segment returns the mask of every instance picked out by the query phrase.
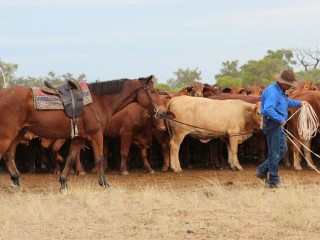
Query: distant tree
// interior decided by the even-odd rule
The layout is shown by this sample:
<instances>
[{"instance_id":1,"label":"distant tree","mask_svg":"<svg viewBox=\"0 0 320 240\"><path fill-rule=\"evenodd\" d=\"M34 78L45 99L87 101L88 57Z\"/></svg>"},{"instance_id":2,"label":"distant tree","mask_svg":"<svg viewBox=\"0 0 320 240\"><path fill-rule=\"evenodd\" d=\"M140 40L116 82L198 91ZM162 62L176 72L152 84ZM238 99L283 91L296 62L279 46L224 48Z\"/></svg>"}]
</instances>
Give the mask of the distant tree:
<instances>
[{"instance_id":1,"label":"distant tree","mask_svg":"<svg viewBox=\"0 0 320 240\"><path fill-rule=\"evenodd\" d=\"M281 72L285 69L291 69L296 63L293 56L293 51L285 49L281 49L276 51L268 50L266 56L259 60L250 60L246 63L239 67L238 66L238 60L231 61L227 61L222 63L223 67L220 69L220 74L215 75L217 82L224 82L229 84L233 82L236 84L242 83L242 86L263 85L268 85L274 81L274 75ZM228 77L228 76L232 78L223 78L221 81L221 77ZM242 79L242 81L236 80L234 79Z\"/></svg>"},{"instance_id":2,"label":"distant tree","mask_svg":"<svg viewBox=\"0 0 320 240\"><path fill-rule=\"evenodd\" d=\"M310 80L315 83L320 83L320 69L309 69L311 70L305 71L296 72L296 74L295 74L298 81L305 80Z\"/></svg>"},{"instance_id":3,"label":"distant tree","mask_svg":"<svg viewBox=\"0 0 320 240\"><path fill-rule=\"evenodd\" d=\"M199 69L197 68L193 70L188 69L184 70L180 68L177 72L173 72L176 76L176 78L167 80L167 84L168 84L173 88L171 89L176 89L181 88L185 86L189 85L194 81L200 81L201 79L200 74L201 76L201 71L197 70Z\"/></svg>"},{"instance_id":4,"label":"distant tree","mask_svg":"<svg viewBox=\"0 0 320 240\"><path fill-rule=\"evenodd\" d=\"M235 61L227 61L222 63L222 68L220 69L220 73L216 75L215 76L216 79L220 79L218 78L229 76L235 78L239 78L241 75L241 73L238 68L239 61L237 60L233 60Z\"/></svg>"},{"instance_id":5,"label":"distant tree","mask_svg":"<svg viewBox=\"0 0 320 240\"><path fill-rule=\"evenodd\" d=\"M59 76L61 75L57 75L53 72L52 71L48 72L47 76L41 77L33 77L29 76L26 78L22 77L16 78L10 83L10 86L16 85L25 86L39 86L37 87L43 86L45 80L49 82L54 85L61 85L65 83L67 79L73 79L77 81L84 81L85 79L85 74L80 75L76 78L73 77L73 74L69 73Z\"/></svg>"},{"instance_id":6,"label":"distant tree","mask_svg":"<svg viewBox=\"0 0 320 240\"><path fill-rule=\"evenodd\" d=\"M281 72L285 69L291 69L290 65L294 65L296 63L293 59L293 55L292 51L284 49L275 51L267 50L267 55L260 60L251 60L247 62L247 63L240 67L241 71L241 77L243 80L243 86L262 85L268 85L274 81L274 75Z\"/></svg>"},{"instance_id":7,"label":"distant tree","mask_svg":"<svg viewBox=\"0 0 320 240\"><path fill-rule=\"evenodd\" d=\"M62 79L62 77L57 75L52 71L48 72L47 76L44 77L44 81L45 80L49 82L54 85L59 85L64 83L65 81L66 80Z\"/></svg>"},{"instance_id":8,"label":"distant tree","mask_svg":"<svg viewBox=\"0 0 320 240\"><path fill-rule=\"evenodd\" d=\"M299 64L303 66L304 70L307 71L311 69L315 69L319 66L320 58L320 49L317 47L313 48L315 49L306 48L308 49L298 48L293 48L292 51L294 52Z\"/></svg>"},{"instance_id":9,"label":"distant tree","mask_svg":"<svg viewBox=\"0 0 320 240\"><path fill-rule=\"evenodd\" d=\"M16 78L10 83L10 86L15 86L13 85L22 86L35 86L39 87L43 85L43 83L44 79L40 77L41 78L38 78L29 76L26 78L22 77Z\"/></svg>"},{"instance_id":10,"label":"distant tree","mask_svg":"<svg viewBox=\"0 0 320 240\"><path fill-rule=\"evenodd\" d=\"M242 79L240 78L235 78L231 76L225 76L218 78L216 83L217 85L222 87L225 88L225 87L240 86L238 87L242 86Z\"/></svg>"},{"instance_id":11,"label":"distant tree","mask_svg":"<svg viewBox=\"0 0 320 240\"><path fill-rule=\"evenodd\" d=\"M5 84L5 80L9 87L14 79L14 72L18 69L18 65L17 64L7 63L3 62L0 58L0 86L1 88L6 87Z\"/></svg>"},{"instance_id":12,"label":"distant tree","mask_svg":"<svg viewBox=\"0 0 320 240\"><path fill-rule=\"evenodd\" d=\"M156 87L157 89L169 92L174 92L174 90L172 89L170 85L161 83L157 83L159 84L156 84Z\"/></svg>"}]
</instances>

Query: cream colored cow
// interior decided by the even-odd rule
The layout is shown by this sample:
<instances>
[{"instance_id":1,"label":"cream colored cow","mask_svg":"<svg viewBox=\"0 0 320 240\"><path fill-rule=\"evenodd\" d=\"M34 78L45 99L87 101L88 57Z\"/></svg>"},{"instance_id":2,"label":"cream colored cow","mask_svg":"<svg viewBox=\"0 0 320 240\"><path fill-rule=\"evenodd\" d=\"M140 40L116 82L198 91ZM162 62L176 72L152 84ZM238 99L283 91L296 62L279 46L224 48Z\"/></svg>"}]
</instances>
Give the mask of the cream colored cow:
<instances>
[{"instance_id":1,"label":"cream colored cow","mask_svg":"<svg viewBox=\"0 0 320 240\"><path fill-rule=\"evenodd\" d=\"M170 143L170 164L172 169L176 172L182 171L179 160L179 153L180 145L187 134L203 142L207 142L214 138L227 138L228 157L228 161L232 169L244 170L239 163L237 155L238 149L238 145L250 137L255 129L261 129L262 123L262 117L260 113L260 101L256 104L252 104L239 100L215 100L204 98L197 98L186 96L183 96L171 99L168 104L168 109L176 115L175 121L169 121L171 138Z\"/></svg>"}]
</instances>

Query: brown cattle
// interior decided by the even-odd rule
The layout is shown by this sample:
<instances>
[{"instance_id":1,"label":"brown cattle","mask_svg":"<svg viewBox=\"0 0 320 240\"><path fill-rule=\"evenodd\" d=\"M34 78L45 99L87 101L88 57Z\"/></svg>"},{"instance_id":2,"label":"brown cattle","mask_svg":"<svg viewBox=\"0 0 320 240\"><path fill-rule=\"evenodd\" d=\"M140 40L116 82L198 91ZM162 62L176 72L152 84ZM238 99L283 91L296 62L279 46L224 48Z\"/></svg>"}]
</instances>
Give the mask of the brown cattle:
<instances>
[{"instance_id":1,"label":"brown cattle","mask_svg":"<svg viewBox=\"0 0 320 240\"><path fill-rule=\"evenodd\" d=\"M227 87L222 90L223 93L227 93L236 94L248 95L249 93L248 89L247 89L243 87L239 87L234 86L230 87Z\"/></svg>"},{"instance_id":2,"label":"brown cattle","mask_svg":"<svg viewBox=\"0 0 320 240\"><path fill-rule=\"evenodd\" d=\"M260 97L264 88L261 86L254 85L254 86L249 87L248 90L248 94L246 95L250 96L253 96Z\"/></svg>"},{"instance_id":3,"label":"brown cattle","mask_svg":"<svg viewBox=\"0 0 320 240\"><path fill-rule=\"evenodd\" d=\"M126 108L114 115L111 120L109 129L104 134L105 137L112 138L119 138L121 145L121 159L120 170L123 175L128 175L127 164L126 165L127 158L131 144L139 148L141 156L145 170L149 173L154 173L154 171L151 167L148 161L147 156L147 149L151 147L152 141L153 132L157 130L163 133L166 129L163 119L156 118L149 113L143 108L136 104L129 104ZM105 153L105 158L107 155L107 150Z\"/></svg>"},{"instance_id":4,"label":"brown cattle","mask_svg":"<svg viewBox=\"0 0 320 240\"><path fill-rule=\"evenodd\" d=\"M294 168L297 170L302 170L301 163L300 154L298 149L300 149L301 145L300 141L307 147L310 149L311 144L311 140L305 140L301 138L298 132L298 118L300 113L294 114L298 109L299 108L292 108L291 110L294 115L292 119L289 120L287 124L289 129L291 133L296 139L293 140L294 144L298 148L294 147L293 152L294 164ZM318 119L320 119L320 92L318 91L308 90L305 90L301 91L297 91L291 94L290 98L308 102L312 107L317 115ZM311 168L314 164L309 150L303 148L308 164L309 167Z\"/></svg>"}]
</instances>

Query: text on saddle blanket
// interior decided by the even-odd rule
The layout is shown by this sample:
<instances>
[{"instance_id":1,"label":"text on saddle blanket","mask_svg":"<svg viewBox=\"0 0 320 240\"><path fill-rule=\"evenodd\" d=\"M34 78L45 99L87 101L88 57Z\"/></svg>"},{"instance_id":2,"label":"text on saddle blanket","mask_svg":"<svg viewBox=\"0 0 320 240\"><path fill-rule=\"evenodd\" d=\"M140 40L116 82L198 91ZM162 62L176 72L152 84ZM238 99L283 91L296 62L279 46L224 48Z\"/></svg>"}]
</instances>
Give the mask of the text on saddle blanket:
<instances>
[{"instance_id":1,"label":"text on saddle blanket","mask_svg":"<svg viewBox=\"0 0 320 240\"><path fill-rule=\"evenodd\" d=\"M38 110L63 110L64 108L61 98L59 96L45 93L40 87L32 87L32 89L34 97L34 108ZM93 102L88 86L85 81L80 81L79 84L81 90L83 95L83 106L87 105Z\"/></svg>"}]
</instances>

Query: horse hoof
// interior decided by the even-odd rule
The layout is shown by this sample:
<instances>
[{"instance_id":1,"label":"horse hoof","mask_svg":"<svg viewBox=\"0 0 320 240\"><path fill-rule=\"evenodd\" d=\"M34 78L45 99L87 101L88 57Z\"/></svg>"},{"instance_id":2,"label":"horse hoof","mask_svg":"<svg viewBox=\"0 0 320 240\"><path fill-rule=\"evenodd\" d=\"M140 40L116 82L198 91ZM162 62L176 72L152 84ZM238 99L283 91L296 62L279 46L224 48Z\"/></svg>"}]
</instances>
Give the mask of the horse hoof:
<instances>
[{"instance_id":1,"label":"horse hoof","mask_svg":"<svg viewBox=\"0 0 320 240\"><path fill-rule=\"evenodd\" d=\"M67 187L63 186L61 186L59 190L61 193L66 192L67 192L68 188L67 190Z\"/></svg>"},{"instance_id":2,"label":"horse hoof","mask_svg":"<svg viewBox=\"0 0 320 240\"><path fill-rule=\"evenodd\" d=\"M129 172L127 171L121 171L121 174L124 175L129 175Z\"/></svg>"},{"instance_id":3,"label":"horse hoof","mask_svg":"<svg viewBox=\"0 0 320 240\"><path fill-rule=\"evenodd\" d=\"M146 173L149 174L154 174L155 172L152 168L151 170L147 170Z\"/></svg>"},{"instance_id":4,"label":"horse hoof","mask_svg":"<svg viewBox=\"0 0 320 240\"><path fill-rule=\"evenodd\" d=\"M81 176L87 175L86 174L86 172L85 171L81 171L77 174Z\"/></svg>"},{"instance_id":5,"label":"horse hoof","mask_svg":"<svg viewBox=\"0 0 320 240\"><path fill-rule=\"evenodd\" d=\"M11 187L14 191L18 192L20 190L20 186L15 184L11 183Z\"/></svg>"},{"instance_id":6,"label":"horse hoof","mask_svg":"<svg viewBox=\"0 0 320 240\"><path fill-rule=\"evenodd\" d=\"M60 177L60 181L61 187L60 188L60 192L62 192L66 190L67 190L67 178L63 177Z\"/></svg>"}]
</instances>

